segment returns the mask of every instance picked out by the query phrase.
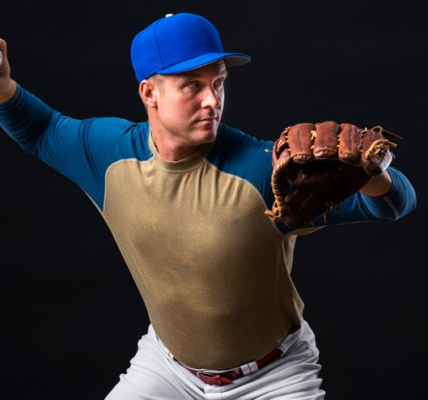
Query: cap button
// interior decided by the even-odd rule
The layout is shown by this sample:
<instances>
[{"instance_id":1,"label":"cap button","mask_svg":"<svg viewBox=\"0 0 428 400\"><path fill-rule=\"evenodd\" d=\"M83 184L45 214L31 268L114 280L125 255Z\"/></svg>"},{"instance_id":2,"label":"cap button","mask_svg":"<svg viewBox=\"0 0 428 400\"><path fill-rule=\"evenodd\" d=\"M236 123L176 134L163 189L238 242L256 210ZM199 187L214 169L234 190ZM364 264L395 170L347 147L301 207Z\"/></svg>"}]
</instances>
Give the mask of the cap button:
<instances>
[{"instance_id":1,"label":"cap button","mask_svg":"<svg viewBox=\"0 0 428 400\"><path fill-rule=\"evenodd\" d=\"M165 17L169 17L173 16L173 14L166 14Z\"/></svg>"}]
</instances>

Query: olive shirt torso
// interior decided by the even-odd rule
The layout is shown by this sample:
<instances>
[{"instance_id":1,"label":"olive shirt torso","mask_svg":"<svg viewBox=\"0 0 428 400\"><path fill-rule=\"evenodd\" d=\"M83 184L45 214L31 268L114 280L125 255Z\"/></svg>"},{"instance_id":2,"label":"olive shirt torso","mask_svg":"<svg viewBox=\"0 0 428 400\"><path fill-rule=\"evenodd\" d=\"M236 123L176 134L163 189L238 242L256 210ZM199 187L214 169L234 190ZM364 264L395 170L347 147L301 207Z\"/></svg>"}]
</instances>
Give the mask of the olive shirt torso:
<instances>
[{"instance_id":1,"label":"olive shirt torso","mask_svg":"<svg viewBox=\"0 0 428 400\"><path fill-rule=\"evenodd\" d=\"M265 214L266 203L258 189L245 179L233 174L222 171L205 157L212 147L207 145L186 159L178 162L169 162L161 159L150 139L150 147L154 156L145 162L133 159L117 161L107 170L104 209L104 216L123 254L146 305L151 322L162 341L181 362L192 367L220 369L233 367L261 356L275 348L293 326L299 326L303 305L290 279L295 234L284 236ZM256 161L250 168L258 169ZM252 159L258 160L256 151Z\"/></svg>"}]
</instances>

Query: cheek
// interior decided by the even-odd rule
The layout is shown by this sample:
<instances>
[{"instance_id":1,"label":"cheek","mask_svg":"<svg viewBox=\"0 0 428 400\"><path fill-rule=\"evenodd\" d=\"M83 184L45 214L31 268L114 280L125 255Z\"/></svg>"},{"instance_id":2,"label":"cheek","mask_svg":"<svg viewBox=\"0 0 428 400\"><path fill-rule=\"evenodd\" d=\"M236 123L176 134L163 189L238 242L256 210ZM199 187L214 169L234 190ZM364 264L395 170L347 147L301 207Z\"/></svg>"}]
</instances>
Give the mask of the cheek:
<instances>
[{"instance_id":1,"label":"cheek","mask_svg":"<svg viewBox=\"0 0 428 400\"><path fill-rule=\"evenodd\" d=\"M169 101L168 103L164 103L159 109L159 117L164 125L170 129L185 129L191 120L195 113L195 111L190 104L182 101Z\"/></svg>"},{"instance_id":2,"label":"cheek","mask_svg":"<svg viewBox=\"0 0 428 400\"><path fill-rule=\"evenodd\" d=\"M185 116L197 109L195 102L192 102L186 99L181 97L171 98L167 103L163 104L163 109L164 115L168 113L172 116Z\"/></svg>"}]
</instances>

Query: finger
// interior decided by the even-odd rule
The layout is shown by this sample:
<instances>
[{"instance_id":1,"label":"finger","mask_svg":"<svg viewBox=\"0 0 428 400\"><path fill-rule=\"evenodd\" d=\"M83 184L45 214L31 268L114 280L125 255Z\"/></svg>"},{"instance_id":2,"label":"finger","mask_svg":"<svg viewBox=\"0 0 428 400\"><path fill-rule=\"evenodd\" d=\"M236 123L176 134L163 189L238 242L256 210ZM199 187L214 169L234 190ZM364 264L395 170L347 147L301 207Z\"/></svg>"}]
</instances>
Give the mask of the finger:
<instances>
[{"instance_id":1,"label":"finger","mask_svg":"<svg viewBox=\"0 0 428 400\"><path fill-rule=\"evenodd\" d=\"M340 130L340 128L338 124L332 121L325 121L327 122L317 123L316 126L316 134L314 142L313 153L315 158L318 159L334 158L337 154L338 137Z\"/></svg>"},{"instance_id":2,"label":"finger","mask_svg":"<svg viewBox=\"0 0 428 400\"><path fill-rule=\"evenodd\" d=\"M361 129L354 125L346 123L342 123L340 126L341 131L339 135L339 139L338 156L341 161L345 163L354 165L359 164L360 160L361 141L361 137L360 135Z\"/></svg>"},{"instance_id":3,"label":"finger","mask_svg":"<svg viewBox=\"0 0 428 400\"><path fill-rule=\"evenodd\" d=\"M293 161L297 163L305 163L313 159L312 147L313 143L312 131L316 130L315 129L315 125L311 123L302 123L293 126L289 129L287 138L288 144L290 151L290 157L292 157Z\"/></svg>"}]
</instances>

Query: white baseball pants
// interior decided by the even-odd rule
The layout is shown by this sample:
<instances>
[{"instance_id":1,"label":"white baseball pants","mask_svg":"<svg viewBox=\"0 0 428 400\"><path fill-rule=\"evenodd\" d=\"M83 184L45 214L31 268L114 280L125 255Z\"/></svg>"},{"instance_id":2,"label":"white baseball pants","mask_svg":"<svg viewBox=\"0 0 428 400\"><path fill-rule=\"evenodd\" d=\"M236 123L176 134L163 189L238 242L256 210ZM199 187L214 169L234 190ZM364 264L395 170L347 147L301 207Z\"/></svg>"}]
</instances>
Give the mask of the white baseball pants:
<instances>
[{"instance_id":1,"label":"white baseball pants","mask_svg":"<svg viewBox=\"0 0 428 400\"><path fill-rule=\"evenodd\" d=\"M216 399L233 400L266 400L270 399L321 400L325 399L325 392L320 387L322 380L318 376L321 367L318 363L318 351L316 347L314 334L306 322L302 321L302 328L290 335L278 346L283 352L281 357L254 373L235 380L230 384L221 386L211 385L205 383L177 362L173 360L173 356L157 337L152 326L138 343L138 350L129 367L126 374L121 374L119 383L112 390L105 400L183 400L189 399L200 400L212 400Z\"/></svg>"}]
</instances>

